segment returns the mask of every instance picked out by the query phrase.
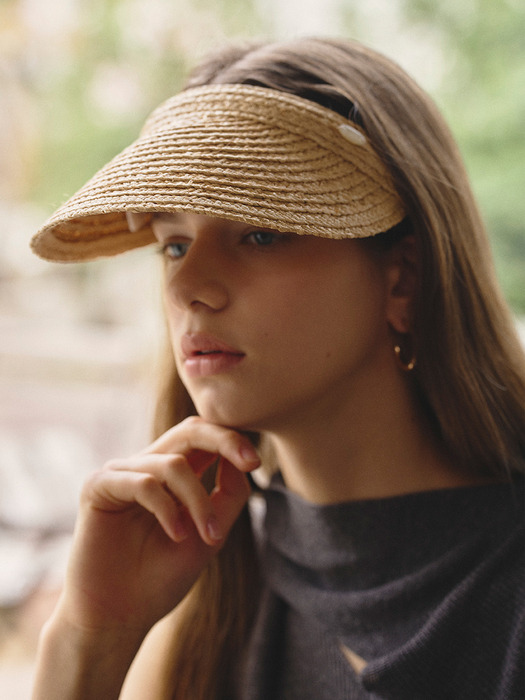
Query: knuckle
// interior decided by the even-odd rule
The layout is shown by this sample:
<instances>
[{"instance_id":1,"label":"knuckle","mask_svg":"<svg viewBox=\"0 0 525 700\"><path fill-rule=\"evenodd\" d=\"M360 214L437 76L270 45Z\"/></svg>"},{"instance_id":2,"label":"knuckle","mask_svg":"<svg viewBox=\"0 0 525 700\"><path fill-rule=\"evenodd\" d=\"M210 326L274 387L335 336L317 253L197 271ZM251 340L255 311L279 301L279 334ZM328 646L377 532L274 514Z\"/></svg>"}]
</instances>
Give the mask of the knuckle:
<instances>
[{"instance_id":1,"label":"knuckle","mask_svg":"<svg viewBox=\"0 0 525 700\"><path fill-rule=\"evenodd\" d=\"M104 487L105 480L107 479L107 471L103 468L91 472L83 481L80 491L80 501L82 502L90 500L94 494Z\"/></svg>"},{"instance_id":2,"label":"knuckle","mask_svg":"<svg viewBox=\"0 0 525 700\"><path fill-rule=\"evenodd\" d=\"M98 470L91 473L84 479L81 490L81 495L84 495L90 492L93 488L100 480L101 474L103 474L103 470Z\"/></svg>"},{"instance_id":3,"label":"knuckle","mask_svg":"<svg viewBox=\"0 0 525 700\"><path fill-rule=\"evenodd\" d=\"M155 477L148 473L146 473L141 476L140 483L140 488L143 494L147 495L151 495L157 491L159 487L159 483Z\"/></svg>"},{"instance_id":4,"label":"knuckle","mask_svg":"<svg viewBox=\"0 0 525 700\"><path fill-rule=\"evenodd\" d=\"M198 416L190 416L186 418L185 418L180 425L184 425L184 427L194 428L199 427L204 423L203 419Z\"/></svg>"},{"instance_id":5,"label":"knuckle","mask_svg":"<svg viewBox=\"0 0 525 700\"><path fill-rule=\"evenodd\" d=\"M179 452L184 453L190 452L195 447L194 443L197 436L197 432L206 422L198 416L189 416L172 428L169 431L171 438L176 441L177 449Z\"/></svg>"},{"instance_id":6,"label":"knuckle","mask_svg":"<svg viewBox=\"0 0 525 700\"><path fill-rule=\"evenodd\" d=\"M165 456L164 460L165 466L170 472L181 473L188 471L189 466L187 461L183 454L175 453L177 454L170 454Z\"/></svg>"},{"instance_id":7,"label":"knuckle","mask_svg":"<svg viewBox=\"0 0 525 700\"><path fill-rule=\"evenodd\" d=\"M103 469L99 471L102 473L109 471L118 469L122 464L122 460L115 458L111 458L105 462L102 468Z\"/></svg>"}]
</instances>

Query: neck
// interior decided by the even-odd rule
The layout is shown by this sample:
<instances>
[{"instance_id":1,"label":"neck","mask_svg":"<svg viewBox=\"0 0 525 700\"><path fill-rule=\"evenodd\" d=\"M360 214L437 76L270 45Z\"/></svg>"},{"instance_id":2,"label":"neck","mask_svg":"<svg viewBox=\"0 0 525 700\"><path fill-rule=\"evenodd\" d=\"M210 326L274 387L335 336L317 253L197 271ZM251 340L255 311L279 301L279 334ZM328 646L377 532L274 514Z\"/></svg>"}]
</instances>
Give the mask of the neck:
<instances>
[{"instance_id":1,"label":"neck","mask_svg":"<svg viewBox=\"0 0 525 700\"><path fill-rule=\"evenodd\" d=\"M310 502L325 504L352 500L382 498L413 492L461 486L472 483L473 479L455 469L436 441L413 394L406 377L400 374L387 381L381 376L367 385L366 400L357 401L343 392L336 403L332 396L330 406L312 406L310 411L278 430L267 434L287 487Z\"/></svg>"}]
</instances>

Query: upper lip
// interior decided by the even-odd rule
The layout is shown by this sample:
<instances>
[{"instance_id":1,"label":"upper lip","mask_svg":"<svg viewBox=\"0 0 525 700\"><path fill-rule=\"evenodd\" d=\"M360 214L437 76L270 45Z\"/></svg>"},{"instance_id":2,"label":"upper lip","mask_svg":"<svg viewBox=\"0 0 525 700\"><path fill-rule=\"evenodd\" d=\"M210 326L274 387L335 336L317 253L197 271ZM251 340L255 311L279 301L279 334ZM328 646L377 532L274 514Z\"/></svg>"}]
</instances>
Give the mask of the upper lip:
<instances>
[{"instance_id":1,"label":"upper lip","mask_svg":"<svg viewBox=\"0 0 525 700\"><path fill-rule=\"evenodd\" d=\"M243 352L231 346L212 335L200 332L186 333L182 336L181 343L181 348L183 360L203 354L212 353L223 353L239 355L244 355Z\"/></svg>"}]
</instances>

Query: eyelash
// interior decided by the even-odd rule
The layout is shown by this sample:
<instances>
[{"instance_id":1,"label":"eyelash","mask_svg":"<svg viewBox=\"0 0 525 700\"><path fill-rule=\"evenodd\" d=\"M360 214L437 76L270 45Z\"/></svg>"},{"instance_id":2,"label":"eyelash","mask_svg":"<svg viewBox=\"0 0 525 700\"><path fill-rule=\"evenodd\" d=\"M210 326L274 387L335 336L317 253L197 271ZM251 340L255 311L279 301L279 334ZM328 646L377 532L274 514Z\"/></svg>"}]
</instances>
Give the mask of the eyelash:
<instances>
[{"instance_id":1,"label":"eyelash","mask_svg":"<svg viewBox=\"0 0 525 700\"><path fill-rule=\"evenodd\" d=\"M256 247L271 247L271 246L284 241L287 235L280 233L271 231L261 230L257 230L249 233L245 236L244 240L252 243ZM257 241L257 236L263 236L270 237L270 240L266 240L265 242Z\"/></svg>"},{"instance_id":2,"label":"eyelash","mask_svg":"<svg viewBox=\"0 0 525 700\"><path fill-rule=\"evenodd\" d=\"M249 233L243 237L242 242L257 248L263 248L270 247L285 240L286 234L271 231L261 230L257 230ZM179 260L183 258L186 253L188 248L191 243L181 242L168 242L158 247L158 251L162 257L168 260ZM173 249L178 249L178 254L173 255ZM262 241L260 237L265 237Z\"/></svg>"},{"instance_id":3,"label":"eyelash","mask_svg":"<svg viewBox=\"0 0 525 700\"><path fill-rule=\"evenodd\" d=\"M159 252L161 256L168 260L178 260L184 257L185 254L190 243L174 242L167 242L159 247ZM184 253L177 255L170 254L169 249L178 248L184 248Z\"/></svg>"}]
</instances>

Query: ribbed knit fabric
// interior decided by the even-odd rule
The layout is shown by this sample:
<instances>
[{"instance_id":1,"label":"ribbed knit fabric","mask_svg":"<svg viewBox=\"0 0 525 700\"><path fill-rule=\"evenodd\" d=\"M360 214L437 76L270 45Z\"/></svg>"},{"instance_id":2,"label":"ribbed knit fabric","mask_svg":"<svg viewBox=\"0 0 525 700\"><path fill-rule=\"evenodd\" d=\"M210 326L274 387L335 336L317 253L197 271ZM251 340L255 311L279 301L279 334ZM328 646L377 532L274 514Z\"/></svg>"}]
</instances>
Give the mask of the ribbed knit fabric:
<instances>
[{"instance_id":1,"label":"ribbed knit fabric","mask_svg":"<svg viewBox=\"0 0 525 700\"><path fill-rule=\"evenodd\" d=\"M266 513L261 542L261 562L267 586L249 652L241 694L243 700L328 700L372 698L399 700L520 700L525 697L525 591L524 480L518 477L513 484L490 485L426 492L391 498L322 506L311 505L287 490L278 476L265 493ZM340 651L341 642L368 662L359 676Z\"/></svg>"}]
</instances>

